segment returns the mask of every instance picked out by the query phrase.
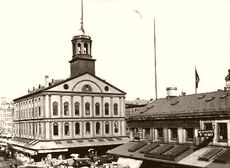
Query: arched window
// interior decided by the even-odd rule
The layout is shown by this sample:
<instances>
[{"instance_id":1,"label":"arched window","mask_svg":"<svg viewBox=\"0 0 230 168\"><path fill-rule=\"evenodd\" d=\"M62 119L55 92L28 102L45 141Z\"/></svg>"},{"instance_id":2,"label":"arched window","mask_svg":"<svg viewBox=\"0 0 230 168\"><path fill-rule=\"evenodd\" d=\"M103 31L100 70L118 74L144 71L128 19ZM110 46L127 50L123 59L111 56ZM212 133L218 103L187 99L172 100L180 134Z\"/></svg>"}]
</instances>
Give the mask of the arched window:
<instances>
[{"instance_id":1,"label":"arched window","mask_svg":"<svg viewBox=\"0 0 230 168\"><path fill-rule=\"evenodd\" d=\"M31 133L31 124L29 122L27 126L28 126L28 134L30 137Z\"/></svg>"},{"instance_id":2,"label":"arched window","mask_svg":"<svg viewBox=\"0 0 230 168\"><path fill-rule=\"evenodd\" d=\"M64 102L64 115L66 115L64 116L69 115L69 103L68 102Z\"/></svg>"},{"instance_id":3,"label":"arched window","mask_svg":"<svg viewBox=\"0 0 230 168\"><path fill-rule=\"evenodd\" d=\"M100 126L100 122L96 122L96 134L100 134L101 130Z\"/></svg>"},{"instance_id":4,"label":"arched window","mask_svg":"<svg viewBox=\"0 0 230 168\"><path fill-rule=\"evenodd\" d=\"M118 104L116 102L114 105L114 115L118 115Z\"/></svg>"},{"instance_id":5,"label":"arched window","mask_svg":"<svg viewBox=\"0 0 230 168\"><path fill-rule=\"evenodd\" d=\"M37 116L38 113L37 112L37 107L34 107L34 114L36 118Z\"/></svg>"},{"instance_id":6,"label":"arched window","mask_svg":"<svg viewBox=\"0 0 230 168\"><path fill-rule=\"evenodd\" d=\"M39 104L38 109L38 114L40 118L41 115L41 106Z\"/></svg>"},{"instance_id":7,"label":"arched window","mask_svg":"<svg viewBox=\"0 0 230 168\"><path fill-rule=\"evenodd\" d=\"M32 115L31 111L30 104L31 106L30 101L28 101L28 106L26 101L25 103L25 109L24 118L28 118L26 117L30 118L32 116L31 113ZM28 112L27 110L28 108Z\"/></svg>"},{"instance_id":8,"label":"arched window","mask_svg":"<svg viewBox=\"0 0 230 168\"><path fill-rule=\"evenodd\" d=\"M87 84L83 86L82 89L83 92L91 92L92 91L92 87L89 85Z\"/></svg>"},{"instance_id":9,"label":"arched window","mask_svg":"<svg viewBox=\"0 0 230 168\"><path fill-rule=\"evenodd\" d=\"M115 123L114 121L114 132L117 133L119 132L119 128L117 120Z\"/></svg>"},{"instance_id":10,"label":"arched window","mask_svg":"<svg viewBox=\"0 0 230 168\"><path fill-rule=\"evenodd\" d=\"M101 104L97 103L95 105L95 113L97 116L100 115L100 105Z\"/></svg>"},{"instance_id":11,"label":"arched window","mask_svg":"<svg viewBox=\"0 0 230 168\"><path fill-rule=\"evenodd\" d=\"M26 124L24 124L24 136L29 134L28 129L28 125Z\"/></svg>"},{"instance_id":12,"label":"arched window","mask_svg":"<svg viewBox=\"0 0 230 168\"><path fill-rule=\"evenodd\" d=\"M86 124L86 134L90 134L90 123L88 121Z\"/></svg>"},{"instance_id":13,"label":"arched window","mask_svg":"<svg viewBox=\"0 0 230 168\"><path fill-rule=\"evenodd\" d=\"M81 44L79 42L78 45L77 50L78 54L81 54Z\"/></svg>"},{"instance_id":14,"label":"arched window","mask_svg":"<svg viewBox=\"0 0 230 168\"><path fill-rule=\"evenodd\" d=\"M109 104L107 103L105 103L105 115L109 115Z\"/></svg>"},{"instance_id":15,"label":"arched window","mask_svg":"<svg viewBox=\"0 0 230 168\"><path fill-rule=\"evenodd\" d=\"M88 54L88 44L86 43L84 43L84 54Z\"/></svg>"},{"instance_id":16,"label":"arched window","mask_svg":"<svg viewBox=\"0 0 230 168\"><path fill-rule=\"evenodd\" d=\"M53 126L53 134L54 136L58 136L58 131L59 133L58 128L58 123L54 123Z\"/></svg>"},{"instance_id":17,"label":"arched window","mask_svg":"<svg viewBox=\"0 0 230 168\"><path fill-rule=\"evenodd\" d=\"M66 122L64 125L64 135L67 135L65 136L70 135L69 125L70 124Z\"/></svg>"},{"instance_id":18,"label":"arched window","mask_svg":"<svg viewBox=\"0 0 230 168\"><path fill-rule=\"evenodd\" d=\"M33 122L32 127L32 135L35 136L36 136L37 132L37 124L34 124Z\"/></svg>"},{"instance_id":19,"label":"arched window","mask_svg":"<svg viewBox=\"0 0 230 168\"><path fill-rule=\"evenodd\" d=\"M35 98L34 103L34 108L33 106L34 112L34 117L37 117L38 115L38 109L37 104L37 100Z\"/></svg>"},{"instance_id":20,"label":"arched window","mask_svg":"<svg viewBox=\"0 0 230 168\"><path fill-rule=\"evenodd\" d=\"M30 104L31 109L30 107L31 113L31 118L35 117L34 116L33 101L32 99L31 102L31 106Z\"/></svg>"},{"instance_id":21,"label":"arched window","mask_svg":"<svg viewBox=\"0 0 230 168\"><path fill-rule=\"evenodd\" d=\"M56 116L58 115L58 103L57 102L53 102L53 115Z\"/></svg>"},{"instance_id":22,"label":"arched window","mask_svg":"<svg viewBox=\"0 0 230 168\"><path fill-rule=\"evenodd\" d=\"M90 104L91 103L87 102L85 104L85 115L90 115Z\"/></svg>"},{"instance_id":23,"label":"arched window","mask_svg":"<svg viewBox=\"0 0 230 168\"><path fill-rule=\"evenodd\" d=\"M75 124L75 135L79 135L80 133L80 125L77 121Z\"/></svg>"},{"instance_id":24,"label":"arched window","mask_svg":"<svg viewBox=\"0 0 230 168\"><path fill-rule=\"evenodd\" d=\"M80 103L79 102L75 102L74 106L75 108L75 115L79 115L80 113L79 108L80 110Z\"/></svg>"},{"instance_id":25,"label":"arched window","mask_svg":"<svg viewBox=\"0 0 230 168\"><path fill-rule=\"evenodd\" d=\"M107 134L111 133L110 132L109 122L106 122L105 125L105 133Z\"/></svg>"},{"instance_id":26,"label":"arched window","mask_svg":"<svg viewBox=\"0 0 230 168\"><path fill-rule=\"evenodd\" d=\"M38 130L39 137L42 133L40 132L42 131L41 124L40 122L38 126L39 127Z\"/></svg>"}]
</instances>

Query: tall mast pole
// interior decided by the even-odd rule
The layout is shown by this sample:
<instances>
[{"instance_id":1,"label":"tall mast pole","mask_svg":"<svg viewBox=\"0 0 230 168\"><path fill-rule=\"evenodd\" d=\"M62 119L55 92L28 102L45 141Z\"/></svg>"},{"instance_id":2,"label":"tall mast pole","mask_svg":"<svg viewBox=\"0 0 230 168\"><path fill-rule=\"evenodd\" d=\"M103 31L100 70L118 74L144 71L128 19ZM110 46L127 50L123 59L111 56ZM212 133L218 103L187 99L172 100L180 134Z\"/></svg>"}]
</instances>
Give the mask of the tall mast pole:
<instances>
[{"instance_id":1,"label":"tall mast pole","mask_svg":"<svg viewBox=\"0 0 230 168\"><path fill-rule=\"evenodd\" d=\"M80 22L81 26L80 29L84 35L85 33L83 25L83 0L81 0L81 24Z\"/></svg>"},{"instance_id":2,"label":"tall mast pole","mask_svg":"<svg viewBox=\"0 0 230 168\"><path fill-rule=\"evenodd\" d=\"M156 40L155 25L155 17L154 19L154 60L155 66L154 64L155 68L155 99L159 98L157 96L157 71L156 64L157 66L156 61Z\"/></svg>"}]
</instances>

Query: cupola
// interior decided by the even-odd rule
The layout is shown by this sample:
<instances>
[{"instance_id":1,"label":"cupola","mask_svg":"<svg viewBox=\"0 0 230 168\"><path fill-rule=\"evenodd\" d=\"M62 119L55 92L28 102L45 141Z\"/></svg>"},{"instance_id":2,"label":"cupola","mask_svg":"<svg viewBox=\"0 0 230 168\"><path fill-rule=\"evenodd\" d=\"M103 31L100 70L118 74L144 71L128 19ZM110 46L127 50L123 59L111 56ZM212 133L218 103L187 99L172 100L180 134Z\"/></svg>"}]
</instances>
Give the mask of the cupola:
<instances>
[{"instance_id":1,"label":"cupola","mask_svg":"<svg viewBox=\"0 0 230 168\"><path fill-rule=\"evenodd\" d=\"M85 34L85 32L83 24L83 0L81 0L81 22L80 33L72 38L72 50L73 54L72 56L72 60L68 61L70 62L71 76L72 77L78 76L82 74L87 73L94 75L95 75L95 59L92 59L91 51L92 42L91 37Z\"/></svg>"}]
</instances>

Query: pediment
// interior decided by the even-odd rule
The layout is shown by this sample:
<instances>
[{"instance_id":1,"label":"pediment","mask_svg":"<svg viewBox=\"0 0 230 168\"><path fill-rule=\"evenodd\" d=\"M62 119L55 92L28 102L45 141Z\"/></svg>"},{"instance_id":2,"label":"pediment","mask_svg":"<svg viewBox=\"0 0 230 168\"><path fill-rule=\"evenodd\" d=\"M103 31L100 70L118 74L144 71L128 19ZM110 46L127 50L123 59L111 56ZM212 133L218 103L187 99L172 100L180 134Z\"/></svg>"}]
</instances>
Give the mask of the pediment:
<instances>
[{"instance_id":1,"label":"pediment","mask_svg":"<svg viewBox=\"0 0 230 168\"><path fill-rule=\"evenodd\" d=\"M47 91L72 92L87 92L100 93L119 94L126 94L126 93L107 82L96 76L91 75L87 73L80 76L74 78L70 78L63 81L59 83L55 86L48 88Z\"/></svg>"}]
</instances>

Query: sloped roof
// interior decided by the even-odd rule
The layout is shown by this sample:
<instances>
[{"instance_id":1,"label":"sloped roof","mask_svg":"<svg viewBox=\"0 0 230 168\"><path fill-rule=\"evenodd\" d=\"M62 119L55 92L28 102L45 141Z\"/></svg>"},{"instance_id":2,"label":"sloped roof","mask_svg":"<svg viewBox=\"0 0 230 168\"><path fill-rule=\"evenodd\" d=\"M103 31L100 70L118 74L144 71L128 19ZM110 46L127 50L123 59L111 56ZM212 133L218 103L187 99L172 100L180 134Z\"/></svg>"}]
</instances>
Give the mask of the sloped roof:
<instances>
[{"instance_id":1,"label":"sloped roof","mask_svg":"<svg viewBox=\"0 0 230 168\"><path fill-rule=\"evenodd\" d=\"M193 153L193 148L192 144L191 146L183 144L178 145L178 144L175 145L155 142L149 143L142 141L131 141L122 145L107 151L107 153L117 155L121 157L126 157L141 160L147 160L157 162L159 162L172 165L181 165L183 164L178 164L178 162L192 153ZM157 144L159 144L158 145L151 149L143 152L144 148L149 148L149 146ZM177 148L177 155L170 157L171 156L170 151L175 151L175 148ZM181 151L178 151L178 147L187 147L186 150ZM154 154L154 156L152 155L150 154Z\"/></svg>"},{"instance_id":2,"label":"sloped roof","mask_svg":"<svg viewBox=\"0 0 230 168\"><path fill-rule=\"evenodd\" d=\"M123 94L125 94L127 93L123 91L116 87L104 80L100 78L95 75L90 74L86 72L87 73L84 73L78 76L76 76L62 80L55 80L52 82L54 83L47 87L41 87L41 88L27 94L23 96L17 98L12 101L15 101L20 100L20 99L32 96L33 95L35 95L42 92L54 87L64 83L73 79L77 78L86 74L88 74L92 76L101 81L102 81L108 85L118 90Z\"/></svg>"},{"instance_id":3,"label":"sloped roof","mask_svg":"<svg viewBox=\"0 0 230 168\"><path fill-rule=\"evenodd\" d=\"M217 116L224 115L228 114L230 117L230 91L219 90L218 91L205 93L196 94L181 96L161 98L156 100L142 108L141 108L137 111L129 116L128 115L128 120L143 119L153 119L151 118L160 119L180 117L198 117L210 115L212 116L217 115Z\"/></svg>"}]
</instances>

